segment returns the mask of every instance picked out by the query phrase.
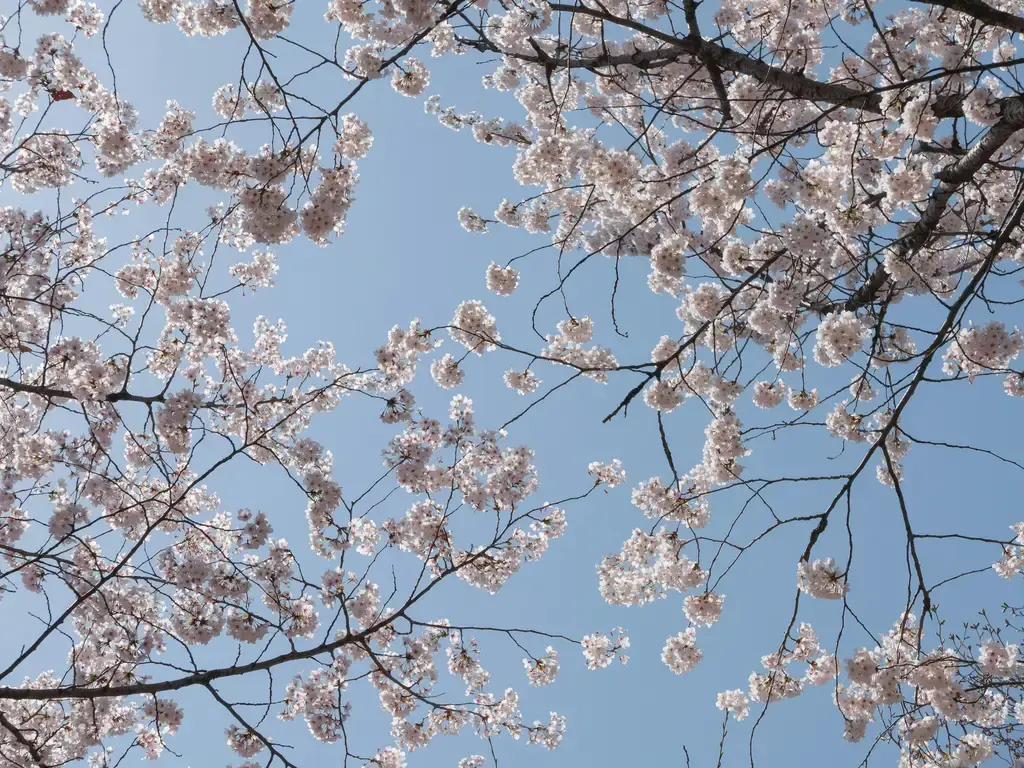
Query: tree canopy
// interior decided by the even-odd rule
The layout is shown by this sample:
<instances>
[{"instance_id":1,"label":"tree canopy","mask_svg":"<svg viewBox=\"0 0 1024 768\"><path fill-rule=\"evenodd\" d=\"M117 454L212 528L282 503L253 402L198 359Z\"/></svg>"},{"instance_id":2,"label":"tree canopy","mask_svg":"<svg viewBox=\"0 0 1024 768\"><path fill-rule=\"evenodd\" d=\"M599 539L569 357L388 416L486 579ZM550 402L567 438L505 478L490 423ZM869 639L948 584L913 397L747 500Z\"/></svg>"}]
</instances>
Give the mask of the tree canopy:
<instances>
[{"instance_id":1,"label":"tree canopy","mask_svg":"<svg viewBox=\"0 0 1024 768\"><path fill-rule=\"evenodd\" d=\"M755 763L757 730L783 699L813 695L840 713L835 738L864 743L863 757L911 768L968 768L990 759L1024 765L1020 607L997 591L1024 570L1024 521L1013 507L962 515L960 530L936 530L906 491L906 475L929 472L932 452L983 458L986 470L935 479L954 486L1019 488L1020 458L967 442L943 416L982 398L1013 435L1024 390L1018 317L1024 261L1024 102L1021 4L1005 0L679 0L372 0L245 0L142 0L137 4L17 0L0 22L0 357L0 614L33 616L17 628L19 653L0 659L0 767L53 768L82 761L101 768L190 751L174 734L193 714L175 693L202 692L242 767L300 765L276 733L334 744L339 764L403 768L436 736L474 733L459 768L498 764L504 738L557 748L567 727L563 715L524 716L516 689L494 686L477 637L509 638L530 686L549 686L570 662L597 670L629 659L625 628L570 638L556 627L461 624L444 615L452 581L494 594L538 558L564 558L574 512L606 489L633 503L621 550L598 562L594 587L613 606L638 606L668 597L683 608L679 631L663 641L664 674L686 675L700 663L733 593L758 586L734 574L753 550L792 569L793 582L758 669L723 671L718 700L688 703L721 709L720 756L734 721L753 721L749 742L728 745L733 759ZM397 325L360 359L339 359L326 326L323 340L289 339L283 322L261 316L240 334L232 315L251 293L271 291L287 248L323 246L322 258L345 258L345 221L389 200L356 194L375 128L359 105L387 84L451 129L504 154L516 182L495 202L465 180L465 207L450 214L470 234L513 228L535 236L536 248L482 260L481 294L452 307L393 305ZM612 456L581 456L573 495L541 497L527 413L574 430L560 403L600 385L616 395L598 422L654 417L657 466L629 466ZM111 49L132 45L118 14L180 29L181 57L224 49L231 81L194 105L170 91L164 117L149 123L120 83ZM391 430L379 474L341 487L334 446L311 428L340 406L373 411ZM309 541L284 540L274 511L233 508L218 491L227 464L274 475L305 507ZM892 503L904 559L873 559L859 488L881 484ZM866 626L859 617L855 554L887 579L904 604L885 626ZM481 424L463 385L475 375L522 395L504 423ZM377 744L346 728L357 688L366 688L391 720L390 740ZM639 278L669 317L633 336L621 320L621 295ZM971 578L974 615L948 617L938 609L944 588ZM784 473L757 474L760 451L795 451ZM139 210L146 230L123 240L111 217ZM683 412L701 424L696 452L671 425ZM818 632L807 613L829 600L839 629ZM139 51L131 65L155 76L175 60ZM421 408L417 395L451 389L448 413ZM536 275L526 314L502 304ZM906 423L916 409L933 415L934 433L922 436ZM430 81L442 67L468 75L446 90ZM773 507L774 492L810 488L799 503ZM440 283L451 266L425 243ZM797 549L773 544L780 528L799 537ZM359 287L387 305L388 284ZM941 546L941 569L921 551Z\"/></svg>"}]
</instances>

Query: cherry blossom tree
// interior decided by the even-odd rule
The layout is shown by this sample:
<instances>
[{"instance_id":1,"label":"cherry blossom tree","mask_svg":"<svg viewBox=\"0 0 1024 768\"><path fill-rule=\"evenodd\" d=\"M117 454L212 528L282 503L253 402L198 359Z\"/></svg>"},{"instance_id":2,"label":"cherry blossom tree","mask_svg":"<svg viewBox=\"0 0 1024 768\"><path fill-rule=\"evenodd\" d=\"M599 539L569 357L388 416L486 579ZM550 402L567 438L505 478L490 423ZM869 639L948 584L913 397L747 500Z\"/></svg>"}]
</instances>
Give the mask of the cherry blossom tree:
<instances>
[{"instance_id":1,"label":"cherry blossom tree","mask_svg":"<svg viewBox=\"0 0 1024 768\"><path fill-rule=\"evenodd\" d=\"M1024 373L1014 367L1024 343L1014 323L1024 261L1024 97L1014 36L1024 34L1019 5L968 0L776 2L474 0L324 3L321 35L293 34L294 4L272 0L143 0L133 9L64 0L30 0L10 8L0 30L3 264L0 268L1 536L4 600L30 600L44 620L0 666L0 765L39 768L85 761L105 767L171 750L187 712L174 697L184 689L206 695L244 767L297 764L262 725L269 718L303 721L313 738L336 745L346 764L399 768L434 737L472 731L488 743L461 768L495 763L500 735L556 748L566 727L559 713L523 716L516 691L492 687L477 636L500 634L522 648L525 683L545 687L571 662L597 669L628 658L625 629L572 638L554 628L459 625L432 611L445 585L458 580L493 594L565 534L568 512L594 493L626 484L625 468L612 457L585 457L575 496L538 499L534 453L515 434L519 417L585 387L606 386L621 394L605 422L653 408L666 467L630 467L636 526L620 550L598 564L595 588L613 606L678 598L687 622L663 644L664 673L686 674L703 661L702 643L728 606L729 570L781 528L802 532L804 550L771 554L792 561L792 602L759 669L722 680L723 750L731 721L754 718L800 694L832 700L848 740L895 744L891 759L908 768L975 766L990 758L1024 760L1020 606L949 633L935 593L959 578L1017 579L1024 568L1024 522L1010 509L1004 538L932 531L903 491L916 445L984 454L1013 482L1022 464L949 435L927 440L902 428L925 390L938 388L950 398L1004 398L1009 419L1024 391ZM293 346L282 323L259 317L248 342L232 328L232 306L274 286L278 251L294 242L334 247L359 207L357 162L373 149L372 125L359 117L358 96L384 79L446 126L506 153L518 184L503 201L481 201L470 184L456 219L471 234L509 226L538 236L538 249L490 263L481 278L494 297L467 297L450 315L396 306L396 327L364 360L339 362L329 341ZM169 102L160 124L144 125L109 64L110 17L119 10L245 51L233 81L211 94L212 106ZM804 618L809 602L833 601L845 627L858 623L853 558L854 488L881 482L897 503L907 561L881 564L907 583L905 606L888 627L861 627L872 642L822 635ZM308 436L312 423L340 406L373 408L393 430L380 473L355 490L340 487L330 447ZM226 507L216 491L226 464L278 475L305 505L309 543L280 539L271 513ZM789 476L751 477L742 464L770 439L798 441L811 429L855 457L848 471L800 465ZM653 350L639 352L620 327L615 302L635 263L649 264L650 300L676 309ZM483 355L506 359L504 381L525 403L505 424L477 425L472 402L459 391ZM507 95L501 116L459 111L473 93L429 93L432 57L488 66L481 87ZM536 343L502 338L501 298L517 292L525 269L553 278L532 312ZM390 743L368 744L346 729L354 686L369 688L392 721ZM986 545L983 567L932 572L922 565L922 546ZM765 499L781 486L826 487L829 503L776 513ZM702 413L705 440L696 456L669 435L674 411ZM123 241L105 233L110 217L142 207L162 223ZM610 275L605 302L578 308L567 298L574 285ZM429 414L416 405L417 386L453 390L448 414ZM765 503L770 521L749 538L736 525L749 503ZM238 680L256 680L260 702L237 702L225 689ZM438 685L439 673L461 679L464 696ZM540 309L555 304L565 315L543 328ZM468 530L483 517L491 530L483 542ZM319 77L341 84L327 104Z\"/></svg>"}]
</instances>

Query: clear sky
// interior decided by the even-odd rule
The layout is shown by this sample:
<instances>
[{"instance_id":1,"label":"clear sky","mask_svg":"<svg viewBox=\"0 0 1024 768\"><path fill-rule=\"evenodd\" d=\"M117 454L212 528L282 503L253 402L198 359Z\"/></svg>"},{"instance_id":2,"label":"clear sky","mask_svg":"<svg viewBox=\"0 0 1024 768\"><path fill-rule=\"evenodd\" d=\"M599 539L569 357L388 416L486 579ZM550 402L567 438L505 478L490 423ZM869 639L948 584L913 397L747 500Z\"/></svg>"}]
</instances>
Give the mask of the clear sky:
<instances>
[{"instance_id":1,"label":"clear sky","mask_svg":"<svg viewBox=\"0 0 1024 768\"><path fill-rule=\"evenodd\" d=\"M501 738L495 744L502 766L685 765L684 744L695 768L715 765L722 718L714 703L717 691L743 687L763 655L776 649L791 614L797 560L806 543L810 526L778 531L743 557L719 588L727 596L722 621L697 635L705 657L693 672L677 678L659 660L665 638L686 628L681 594L639 609L607 606L598 593L595 565L648 520L629 501L629 485L656 475L668 476L654 412L639 402L609 425L600 423L634 383L623 376L605 386L581 381L515 423L510 440L535 448L541 484L537 500L563 498L588 487L587 463L619 457L630 477L626 486L569 506L569 529L540 562L526 565L496 597L457 583L447 585L432 605L435 614L459 623L533 628L575 636L625 626L633 643L630 665L589 673L576 649L560 646L562 672L553 686L531 690L522 671L522 653L505 638L480 636L495 690L517 688L526 720L546 719L549 709L569 717L565 741L554 753ZM486 292L483 274L489 261L503 262L545 241L498 227L487 237L465 233L454 214L463 204L488 213L504 198L522 195L511 175L512 151L487 147L441 126L422 110L422 100L401 98L383 81L369 85L350 106L374 131L374 149L359 163L361 176L345 234L323 250L301 239L276 250L281 268L276 287L233 303L233 325L245 340L256 314L287 321L293 353L323 339L336 343L339 359L352 366L369 365L391 326L421 316L426 326L447 323L460 300L479 297L497 317L504 338L516 346L539 350L527 321L535 299L554 285L553 252L540 252L525 260L519 291L506 299ZM140 109L143 124L156 124L168 98L200 113L199 123L213 122L209 102L216 87L237 79L241 38L185 40L174 28L146 24L133 3L118 7L108 35L119 91ZM1017 471L982 456L916 446L906 461L905 490L917 525L929 532L1003 537L1019 506ZM896 499L870 473L856 485L851 526L857 537L851 576L851 603L869 629L881 634L897 619L907 593L904 542ZM608 312L614 265L602 258L591 260L569 290L571 306L595 318L599 340L612 344L620 361L643 362L660 335L681 333L673 300L648 292L645 264L625 262L616 313L627 338L614 337ZM978 445L1015 458L1019 453L1013 428L1021 402L1004 398L997 382L928 384L905 415L904 428L915 437ZM842 721L826 686L770 708L753 744L756 765L859 765L871 743L843 744ZM352 398L316 424L312 434L335 453L338 478L348 493L366 487L381 471L380 449L394 430L377 422L375 410ZM273 471L237 462L211 481L228 509L249 507L270 513L276 533L306 551L304 500ZM753 442L747 477L840 473L861 455L809 429ZM204 767L233 761L222 736L226 721L200 692L177 697L187 707L183 729L159 765ZM429 93L440 93L444 104L517 119L514 99L483 91L478 81L487 70L468 57L436 63ZM476 402L478 424L497 427L530 402L503 387L500 373L513 362L495 354L469 365L464 392ZM936 601L954 626L983 603L995 607L1014 592L991 572L939 590ZM699 462L707 413L691 401L665 419L672 449L682 472ZM386 745L388 722L367 685L352 687L353 717L349 727L364 753ZM765 498L781 514L811 514L824 508L836 485L775 485ZM314 742L301 723L268 726L301 765L341 765L337 751ZM454 766L460 757L487 752L487 744L468 734L453 739L441 737L409 758L412 766ZM998 552L931 543L923 554L926 573L988 566ZM804 600L800 618L814 623L825 646L835 643L840 605ZM761 710L754 708L751 719L731 726L724 766L750 765L749 728ZM319 2L297 6L290 37L328 35ZM747 501L747 495L716 494L709 534L722 533ZM450 396L421 375L413 389L426 413L442 417ZM831 526L816 552L846 559L846 530ZM319 104L333 103L351 84L327 75L316 80ZM145 209L111 225L128 237L160 220ZM769 516L756 500L746 511L738 529L754 532ZM22 642L28 617L0 636L5 655ZM553 302L540 313L541 332L550 332L564 315ZM371 516L378 521L404 513L404 492ZM769 417L745 403L738 411L746 424L764 424ZM875 644L862 633L848 632L845 647ZM870 764L895 764L894 750L874 756ZM546 386L561 380L549 369L540 372ZM244 687L227 689L243 698Z\"/></svg>"}]
</instances>

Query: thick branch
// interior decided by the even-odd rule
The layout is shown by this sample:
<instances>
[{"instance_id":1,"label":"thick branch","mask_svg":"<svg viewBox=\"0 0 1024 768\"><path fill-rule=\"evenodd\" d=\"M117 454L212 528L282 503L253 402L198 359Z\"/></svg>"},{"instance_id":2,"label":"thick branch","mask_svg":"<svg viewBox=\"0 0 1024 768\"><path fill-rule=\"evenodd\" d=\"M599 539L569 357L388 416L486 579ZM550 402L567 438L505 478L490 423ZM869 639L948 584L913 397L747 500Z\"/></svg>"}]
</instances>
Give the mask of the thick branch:
<instances>
[{"instance_id":1,"label":"thick branch","mask_svg":"<svg viewBox=\"0 0 1024 768\"><path fill-rule=\"evenodd\" d=\"M938 6L964 14L987 24L1024 34L1024 18L992 7L980 0L912 0L915 2Z\"/></svg>"},{"instance_id":2,"label":"thick branch","mask_svg":"<svg viewBox=\"0 0 1024 768\"><path fill-rule=\"evenodd\" d=\"M43 761L40 753L33 743L28 739L24 735L1 711L0 714L0 725L10 733L18 743L26 749L35 763L42 765Z\"/></svg>"},{"instance_id":3,"label":"thick branch","mask_svg":"<svg viewBox=\"0 0 1024 768\"><path fill-rule=\"evenodd\" d=\"M206 687L213 681L271 669L288 662L306 659L326 654L340 647L358 642L370 633L366 631L321 644L305 650L295 650L247 664L224 667L196 673L179 678L165 681L96 687L78 686L33 689L29 688L0 687L0 700L50 700L95 699L162 693L199 685Z\"/></svg>"},{"instance_id":4,"label":"thick branch","mask_svg":"<svg viewBox=\"0 0 1024 768\"><path fill-rule=\"evenodd\" d=\"M766 85L775 86L799 98L811 101L845 106L881 115L881 97L878 92L861 90L840 84L823 82L771 65L745 54L694 36L680 38L632 20L585 6L561 3L551 3L552 10L592 16L637 31L668 44L683 54L695 57L707 66L751 76ZM623 59L620 64L635 63L634 59L646 63L666 59L666 52L663 48L620 57L603 56L576 60L575 67L589 67L614 66L613 59ZM938 117L954 116L963 113L959 101L945 99L933 106L933 110ZM559 66L565 66L565 59L557 62ZM507 54L517 58L524 58L515 54Z\"/></svg>"},{"instance_id":5,"label":"thick branch","mask_svg":"<svg viewBox=\"0 0 1024 768\"><path fill-rule=\"evenodd\" d=\"M731 121L732 117L728 94L722 76L722 71L712 57L702 57L702 62L705 66L717 97L721 105L723 125ZM687 0L684 4L684 11L689 33L688 38L700 43L704 43L700 30L697 15L697 3L693 0ZM703 51L703 44L700 49Z\"/></svg>"},{"instance_id":6,"label":"thick branch","mask_svg":"<svg viewBox=\"0 0 1024 768\"><path fill-rule=\"evenodd\" d=\"M922 215L906 235L897 242L896 258L905 261L913 257L931 238L947 208L949 200L962 184L970 180L995 153L1018 131L1024 128L1024 102L1019 97L1004 103L1000 120L969 150L962 157L939 174L939 184L934 188ZM871 303L876 299L888 280L888 274L883 265L879 265L855 293L845 301L814 308L821 312L831 312L839 310L854 311Z\"/></svg>"},{"instance_id":7,"label":"thick branch","mask_svg":"<svg viewBox=\"0 0 1024 768\"><path fill-rule=\"evenodd\" d=\"M79 399L70 391L20 382L0 376L0 388L5 388L21 393L32 394L51 399L63 399L74 400ZM150 404L164 401L164 395L160 394L151 396L136 395L125 391L119 391L106 396L103 400L113 403L125 401L138 402Z\"/></svg>"}]
</instances>

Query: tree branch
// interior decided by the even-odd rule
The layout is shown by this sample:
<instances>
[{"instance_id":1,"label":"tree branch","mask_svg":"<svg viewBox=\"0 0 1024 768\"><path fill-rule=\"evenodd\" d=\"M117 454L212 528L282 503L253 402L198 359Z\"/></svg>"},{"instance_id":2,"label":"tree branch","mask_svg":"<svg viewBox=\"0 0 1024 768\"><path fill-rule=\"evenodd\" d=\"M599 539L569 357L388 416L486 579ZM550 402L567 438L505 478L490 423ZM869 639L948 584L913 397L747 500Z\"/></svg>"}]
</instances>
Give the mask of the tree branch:
<instances>
[{"instance_id":1,"label":"tree branch","mask_svg":"<svg viewBox=\"0 0 1024 768\"><path fill-rule=\"evenodd\" d=\"M1024 34L1024 19L1014 14L999 10L990 6L981 0L911 0L914 2L942 7L974 18L981 22L1016 32Z\"/></svg>"}]
</instances>

